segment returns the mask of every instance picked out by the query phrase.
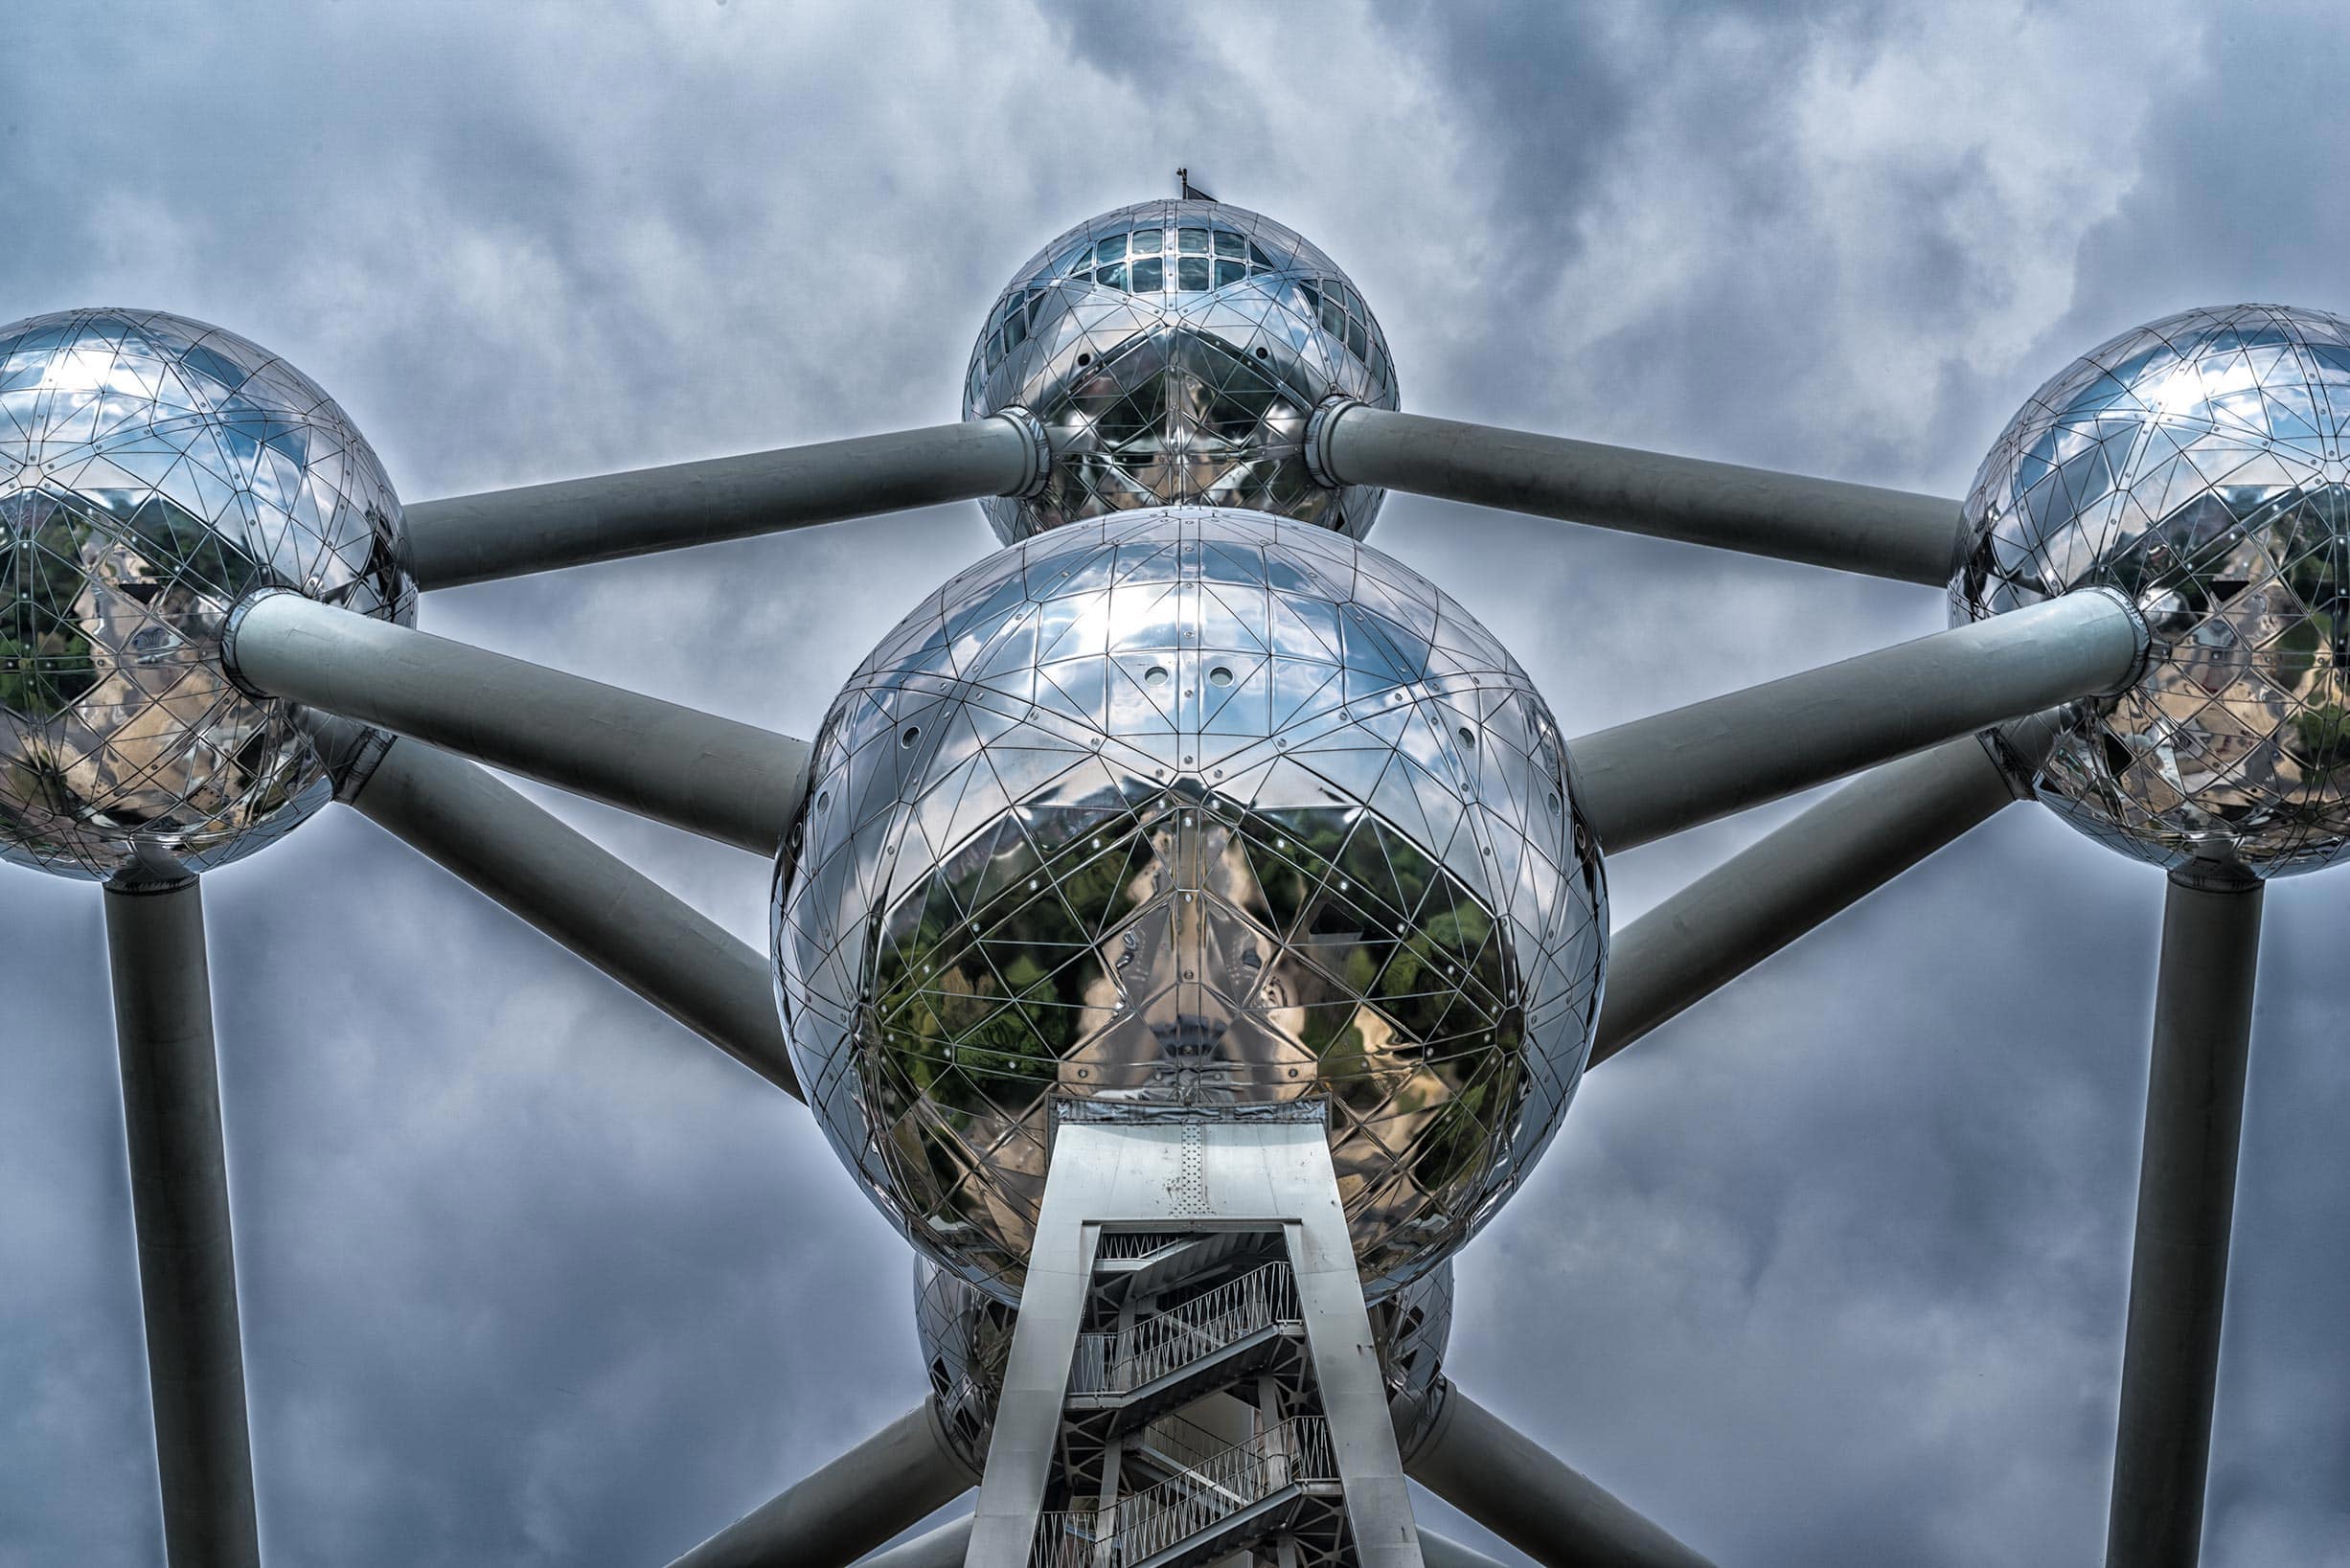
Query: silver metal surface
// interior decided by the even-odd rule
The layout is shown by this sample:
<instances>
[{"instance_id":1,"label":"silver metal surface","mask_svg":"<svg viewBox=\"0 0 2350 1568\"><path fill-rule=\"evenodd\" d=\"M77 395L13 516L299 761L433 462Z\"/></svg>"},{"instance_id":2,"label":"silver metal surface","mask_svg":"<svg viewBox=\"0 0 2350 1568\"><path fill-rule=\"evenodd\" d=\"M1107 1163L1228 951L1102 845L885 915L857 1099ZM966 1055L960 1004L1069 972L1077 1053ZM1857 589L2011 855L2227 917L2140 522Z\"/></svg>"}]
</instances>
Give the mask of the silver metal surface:
<instances>
[{"instance_id":1,"label":"silver metal surface","mask_svg":"<svg viewBox=\"0 0 2350 1568\"><path fill-rule=\"evenodd\" d=\"M2002 728L1996 749L1981 737L1965 737L1884 765L1778 828L1664 900L1611 938L1608 989L1588 1065L1597 1066L1984 821L2015 799L2011 762L2030 771L2045 754L2052 726L2037 718Z\"/></svg>"},{"instance_id":2,"label":"silver metal surface","mask_svg":"<svg viewBox=\"0 0 2350 1568\"><path fill-rule=\"evenodd\" d=\"M1337 405L1318 422L1308 455L1327 481L1376 487L1938 587L1946 585L1964 532L1955 500L1400 413L1388 408Z\"/></svg>"},{"instance_id":3,"label":"silver metal surface","mask_svg":"<svg viewBox=\"0 0 2350 1568\"><path fill-rule=\"evenodd\" d=\"M1281 1230L1312 1366L1312 1382L1360 1568L1424 1568L1337 1172L1316 1105L1304 1102L1193 1110L1074 1100L1055 1129L1056 1164L1046 1190L1007 1369L1003 1398L982 1477L967 1562L970 1568L1026 1568L1054 1463L1104 1223L1209 1231L1252 1222ZM1259 1443L1278 1441L1260 1417Z\"/></svg>"},{"instance_id":4,"label":"silver metal surface","mask_svg":"<svg viewBox=\"0 0 2350 1568\"><path fill-rule=\"evenodd\" d=\"M1061 524L1119 511L1184 503L1246 508L1364 535L1381 498L1371 487L1324 488L1307 471L1305 431L1315 405L1335 393L1388 410L1397 405L1396 376L1380 329L1353 284L1329 258L1284 225L1231 204L1193 199L1142 202L1071 228L1024 265L992 308L966 374L966 412L975 419L1017 404L1035 412L1052 435L1052 477L1036 495L982 502L995 533L1008 544Z\"/></svg>"},{"instance_id":5,"label":"silver metal surface","mask_svg":"<svg viewBox=\"0 0 2350 1568\"><path fill-rule=\"evenodd\" d=\"M83 309L35 316L0 328L0 857L73 877L104 878L134 864L174 862L193 872L223 865L283 835L331 798L322 763L279 702L252 700L226 681L217 652L226 617L243 595L271 584L370 617L411 623L416 592L403 564L401 507L376 458L340 408L294 367L234 333L162 312Z\"/></svg>"},{"instance_id":6,"label":"silver metal surface","mask_svg":"<svg viewBox=\"0 0 2350 1568\"><path fill-rule=\"evenodd\" d=\"M336 773L338 794L366 817L793 1097L800 1095L774 1005L767 959L483 768L412 739L392 739L351 722L306 711L302 719L328 755L351 759L353 771Z\"/></svg>"},{"instance_id":7,"label":"silver metal surface","mask_svg":"<svg viewBox=\"0 0 2350 1568\"><path fill-rule=\"evenodd\" d=\"M220 648L220 664L247 686L447 748L462 755L762 854L773 855L800 803L809 751L804 741L409 628L358 617L285 593L262 593L241 606Z\"/></svg>"},{"instance_id":8,"label":"silver metal surface","mask_svg":"<svg viewBox=\"0 0 2350 1568\"><path fill-rule=\"evenodd\" d=\"M1181 1103L1331 1098L1331 1144L1374 1298L1432 1267L1493 1215L1555 1131L1580 1075L1604 963L1605 885L1550 713L1512 658L1458 605L1408 569L1324 530L1242 513L1190 509L1057 528L966 572L924 602L855 673L820 730L806 809L776 887L774 936L791 1048L811 1105L836 1149L919 1246L1001 1299L1015 1299L1043 1189L1054 1094Z\"/></svg>"},{"instance_id":9,"label":"silver metal surface","mask_svg":"<svg viewBox=\"0 0 2350 1568\"><path fill-rule=\"evenodd\" d=\"M2106 1562L2109 1568L2194 1568L2200 1557L2264 898L2260 881L2202 862L2173 872L2166 899L2135 1228Z\"/></svg>"},{"instance_id":10,"label":"silver metal surface","mask_svg":"<svg viewBox=\"0 0 2350 1568\"><path fill-rule=\"evenodd\" d=\"M120 880L107 884L104 904L167 1560L172 1568L258 1568L260 1558L226 1164L200 889L194 878L160 884Z\"/></svg>"},{"instance_id":11,"label":"silver metal surface","mask_svg":"<svg viewBox=\"0 0 2350 1568\"><path fill-rule=\"evenodd\" d=\"M1586 814L1608 852L1616 852L1993 724L2022 717L2086 693L2113 690L2140 667L2146 652L2145 627L2130 604L2107 589L2087 589L1984 624L1964 625L1581 738L1573 741Z\"/></svg>"},{"instance_id":12,"label":"silver metal surface","mask_svg":"<svg viewBox=\"0 0 2350 1568\"><path fill-rule=\"evenodd\" d=\"M943 1441L935 1411L927 1400L852 1449L788 1488L677 1558L671 1568L843 1568L969 1490L975 1477Z\"/></svg>"},{"instance_id":13,"label":"silver metal surface","mask_svg":"<svg viewBox=\"0 0 2350 1568\"><path fill-rule=\"evenodd\" d=\"M983 1463L999 1398L1016 1320L1015 1309L917 1253L913 1269L918 1341L943 1427L957 1449L975 1468ZM1442 1363L1451 1326L1455 1293L1449 1260L1368 1309L1400 1444L1408 1449L1434 1416L1442 1396Z\"/></svg>"},{"instance_id":14,"label":"silver metal surface","mask_svg":"<svg viewBox=\"0 0 2350 1568\"><path fill-rule=\"evenodd\" d=\"M1004 417L415 503L408 510L409 553L416 579L424 589L438 589L998 494L1032 492L1050 453L1038 451L1038 426L1020 410L1007 410Z\"/></svg>"},{"instance_id":15,"label":"silver metal surface","mask_svg":"<svg viewBox=\"0 0 2350 1568\"><path fill-rule=\"evenodd\" d=\"M1417 1449L1405 1451L1406 1470L1412 1479L1548 1568L1710 1568L1708 1560L1454 1388L1445 1398L1441 1420Z\"/></svg>"},{"instance_id":16,"label":"silver metal surface","mask_svg":"<svg viewBox=\"0 0 2350 1568\"><path fill-rule=\"evenodd\" d=\"M2117 336L2061 372L2026 401L1984 460L1967 502L1970 546L1950 586L1953 623L1994 616L2089 584L2127 593L2151 622L2156 653L2143 678L2065 734L2039 781L2039 795L2068 823L2119 851L2167 867L2224 852L2264 876L2329 864L2350 840L2350 322L2321 311L2247 305L2181 312Z\"/></svg>"}]
</instances>

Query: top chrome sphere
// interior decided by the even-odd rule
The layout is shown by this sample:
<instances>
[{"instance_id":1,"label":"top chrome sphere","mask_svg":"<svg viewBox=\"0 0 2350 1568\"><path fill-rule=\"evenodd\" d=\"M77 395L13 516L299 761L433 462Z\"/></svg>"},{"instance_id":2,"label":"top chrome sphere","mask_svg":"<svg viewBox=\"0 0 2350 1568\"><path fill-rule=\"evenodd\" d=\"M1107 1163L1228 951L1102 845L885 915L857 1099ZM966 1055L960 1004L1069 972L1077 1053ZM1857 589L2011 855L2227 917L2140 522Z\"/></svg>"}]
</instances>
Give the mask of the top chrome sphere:
<instances>
[{"instance_id":1,"label":"top chrome sphere","mask_svg":"<svg viewBox=\"0 0 2350 1568\"><path fill-rule=\"evenodd\" d=\"M2135 857L2173 867L2195 858L2229 860L2263 877L2306 871L2338 857L2350 836L2350 323L2325 312L2252 305L2185 311L2115 337L2047 382L2011 421L1983 464L1966 504L1973 538L1951 587L1954 625L2093 584L2124 591L2147 617L2155 646L2147 671L2131 690L2091 709L2058 744L2038 788L2074 827Z\"/></svg>"},{"instance_id":2,"label":"top chrome sphere","mask_svg":"<svg viewBox=\"0 0 2350 1568\"><path fill-rule=\"evenodd\" d=\"M1333 1153L1367 1286L1374 1298L1436 1264L1491 1216L1554 1132L1586 1061L1604 959L1605 884L1551 716L1516 663L1455 602L1402 565L1327 531L1248 513L1196 509L1134 513L1055 529L962 573L908 617L853 676L817 734L807 805L778 872L773 933L790 1047L810 1104L835 1148L919 1247L1003 1300L1015 1299L1042 1194L1055 1099L1104 1097L1176 1103L1326 1098Z\"/></svg>"},{"instance_id":3,"label":"top chrome sphere","mask_svg":"<svg viewBox=\"0 0 2350 1568\"><path fill-rule=\"evenodd\" d=\"M245 339L201 323L156 312L76 309L0 326L0 857L75 877L105 878L133 865L199 871L237 859L287 831L331 797L324 766L280 703L248 697L222 673L218 649L225 616L244 594L275 584L366 614L412 623L416 590L402 564L400 506L375 455L333 400L294 368Z\"/></svg>"},{"instance_id":4,"label":"top chrome sphere","mask_svg":"<svg viewBox=\"0 0 2350 1568\"><path fill-rule=\"evenodd\" d=\"M1337 265L1292 231L1247 210L1205 199L1141 202L1093 219L1058 238L1020 270L989 315L967 374L967 417L978 419L1019 404L1042 420L1056 456L1038 494L983 502L997 535L1009 544L1052 527L1122 510L1185 503L1257 510L1364 536L1384 492L1365 487L1323 488L1308 469L1306 426L1317 403L1338 394L1388 410L1397 406L1397 383L1380 328Z\"/></svg>"}]
</instances>

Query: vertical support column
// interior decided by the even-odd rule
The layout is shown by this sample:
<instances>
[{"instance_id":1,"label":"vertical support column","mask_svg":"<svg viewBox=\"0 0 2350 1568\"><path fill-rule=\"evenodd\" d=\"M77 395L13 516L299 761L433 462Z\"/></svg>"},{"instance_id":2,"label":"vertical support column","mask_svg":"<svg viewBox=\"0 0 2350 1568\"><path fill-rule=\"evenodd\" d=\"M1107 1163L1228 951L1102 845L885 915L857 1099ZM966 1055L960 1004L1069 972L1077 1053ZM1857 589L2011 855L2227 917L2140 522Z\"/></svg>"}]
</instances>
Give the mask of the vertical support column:
<instances>
[{"instance_id":1,"label":"vertical support column","mask_svg":"<svg viewBox=\"0 0 2350 1568\"><path fill-rule=\"evenodd\" d=\"M2260 882L2214 873L2199 864L2172 874L2165 908L2107 1553L2108 1568L2191 1568L2199 1561L2263 900Z\"/></svg>"},{"instance_id":2,"label":"vertical support column","mask_svg":"<svg viewBox=\"0 0 2350 1568\"><path fill-rule=\"evenodd\" d=\"M257 1568L260 1559L213 1021L198 885L191 878L108 884L104 903L167 1556L171 1568Z\"/></svg>"},{"instance_id":3,"label":"vertical support column","mask_svg":"<svg viewBox=\"0 0 2350 1568\"><path fill-rule=\"evenodd\" d=\"M966 1568L1026 1568L1055 1460L1102 1224L1162 1225L1175 1230L1279 1228L1290 1259L1316 1391L1325 1412L1357 1560L1365 1568L1424 1568L1398 1446L1319 1104L1233 1105L1208 1109L1072 1101L1060 1108L1046 1186L971 1531Z\"/></svg>"}]
</instances>

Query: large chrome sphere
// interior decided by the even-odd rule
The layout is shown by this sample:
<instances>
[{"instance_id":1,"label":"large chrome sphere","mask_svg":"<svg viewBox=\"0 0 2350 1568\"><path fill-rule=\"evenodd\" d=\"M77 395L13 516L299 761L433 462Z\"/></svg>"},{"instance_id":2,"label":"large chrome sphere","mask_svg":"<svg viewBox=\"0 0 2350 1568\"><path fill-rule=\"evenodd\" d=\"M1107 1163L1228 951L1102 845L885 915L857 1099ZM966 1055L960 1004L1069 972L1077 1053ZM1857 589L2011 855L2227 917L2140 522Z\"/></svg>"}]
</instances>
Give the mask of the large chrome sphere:
<instances>
[{"instance_id":1,"label":"large chrome sphere","mask_svg":"<svg viewBox=\"0 0 2350 1568\"><path fill-rule=\"evenodd\" d=\"M945 1432L960 1457L974 1470L984 1467L1016 1322L1016 1309L916 1254L914 1280L918 1341ZM1433 1423L1443 1398L1442 1364L1451 1327L1454 1300L1453 1272L1448 1261L1371 1308L1372 1329L1401 1445L1407 1454Z\"/></svg>"},{"instance_id":2,"label":"large chrome sphere","mask_svg":"<svg viewBox=\"0 0 2350 1568\"><path fill-rule=\"evenodd\" d=\"M1983 464L1966 504L1973 538L1951 587L1954 624L1984 617L2093 583L2129 593L2148 618L2156 648L2146 674L2133 689L2094 708L2062 739L2039 784L2043 799L2075 827L2127 853L2160 864L2230 857L2262 876L2304 871L2335 859L2350 840L2350 324L2325 312L2252 305L2185 311L2115 337L2047 382L2011 421Z\"/></svg>"},{"instance_id":3,"label":"large chrome sphere","mask_svg":"<svg viewBox=\"0 0 2350 1568\"><path fill-rule=\"evenodd\" d=\"M1033 258L997 300L974 349L967 378L967 416L979 419L1016 403L1040 418L1057 454L1040 494L984 502L995 533L1008 543L1067 522L1123 510L1186 503L1258 510L1363 536L1384 493L1365 487L1325 489L1307 471L1305 430L1314 405L1336 393L1386 409L1397 406L1397 383L1382 333L1358 291L1331 260L1289 229L1240 207L1201 199L1150 201L1121 209L1072 228Z\"/></svg>"},{"instance_id":4,"label":"large chrome sphere","mask_svg":"<svg viewBox=\"0 0 2350 1568\"><path fill-rule=\"evenodd\" d=\"M412 623L416 590L401 562L400 506L374 454L331 398L291 366L241 337L188 319L153 312L76 309L0 326L0 857L72 876L104 878L135 863L202 870L240 857L287 831L331 797L323 765L282 704L247 697L222 674L217 649L225 616L244 593L276 584L370 615Z\"/></svg>"},{"instance_id":5,"label":"large chrome sphere","mask_svg":"<svg viewBox=\"0 0 2350 1568\"><path fill-rule=\"evenodd\" d=\"M1055 1096L1203 1102L1326 1097L1332 1146L1361 1264L1375 1296L1430 1267L1494 1213L1556 1128L1586 1060L1604 959L1605 884L1551 716L1516 663L1457 603L1402 565L1330 532L1243 512L1194 509L1132 513L1052 530L967 571L922 603L854 674L818 733L807 807L778 871L773 931L787 1027L809 1101L836 1148L920 1247L1006 1301L1015 1298L1042 1191Z\"/></svg>"}]
</instances>

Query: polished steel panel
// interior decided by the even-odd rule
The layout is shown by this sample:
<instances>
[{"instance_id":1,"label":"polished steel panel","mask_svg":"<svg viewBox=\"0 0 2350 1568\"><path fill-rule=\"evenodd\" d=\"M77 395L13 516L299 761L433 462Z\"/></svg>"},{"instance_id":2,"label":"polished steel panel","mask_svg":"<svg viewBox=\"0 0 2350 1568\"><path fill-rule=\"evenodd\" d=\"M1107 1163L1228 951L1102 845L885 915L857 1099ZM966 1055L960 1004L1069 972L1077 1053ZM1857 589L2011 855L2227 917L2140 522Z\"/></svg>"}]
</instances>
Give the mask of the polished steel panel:
<instances>
[{"instance_id":1,"label":"polished steel panel","mask_svg":"<svg viewBox=\"0 0 2350 1568\"><path fill-rule=\"evenodd\" d=\"M2146 616L2156 645L2146 672L2131 689L2095 706L2063 735L2038 783L2040 796L2071 825L2121 852L2165 866L2225 855L2266 876L2326 865L2350 842L2350 323L2325 312L2247 304L2181 312L2119 335L2061 372L2025 403L1984 460L1965 507L1973 534L1951 587L1952 622L1974 621L2092 584L2123 591Z\"/></svg>"},{"instance_id":2,"label":"polished steel panel","mask_svg":"<svg viewBox=\"0 0 2350 1568\"><path fill-rule=\"evenodd\" d=\"M201 323L157 312L82 309L28 318L0 329L0 857L74 877L105 878L137 862L211 869L278 838L332 798L325 766L282 702L250 697L222 673L217 648L228 613L250 591L275 585L370 616L412 624L416 591L403 563L400 505L376 456L340 408L306 375L250 341Z\"/></svg>"},{"instance_id":3,"label":"polished steel panel","mask_svg":"<svg viewBox=\"0 0 2350 1568\"><path fill-rule=\"evenodd\" d=\"M1042 420L1055 450L1052 474L1037 494L982 501L992 527L1007 544L1079 518L1178 503L1245 508L1323 525L1361 538L1383 494L1371 487L1325 488L1309 471L1304 449L1307 422L1322 399L1340 395L1384 410L1397 407L1397 379L1382 332L1354 284L1328 257L1284 225L1232 204L1194 199L1147 201L1089 219L1056 239L1020 269L990 312L966 373L966 415L975 419L1021 405Z\"/></svg>"},{"instance_id":4,"label":"polished steel panel","mask_svg":"<svg viewBox=\"0 0 2350 1568\"><path fill-rule=\"evenodd\" d=\"M1599 993L1606 927L1604 878L1550 712L1515 662L1461 607L1408 569L1327 531L1245 513L1190 508L1057 528L967 571L924 602L855 673L819 732L807 802L779 874L773 928L787 1031L803 1084L834 1148L920 1247L1002 1300L1015 1299L1043 1188L1054 1095L1198 1103L1331 1098L1330 1136L1364 1275L1375 1300L1449 1255L1512 1192L1557 1126L1581 1073Z\"/></svg>"}]
</instances>

